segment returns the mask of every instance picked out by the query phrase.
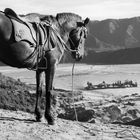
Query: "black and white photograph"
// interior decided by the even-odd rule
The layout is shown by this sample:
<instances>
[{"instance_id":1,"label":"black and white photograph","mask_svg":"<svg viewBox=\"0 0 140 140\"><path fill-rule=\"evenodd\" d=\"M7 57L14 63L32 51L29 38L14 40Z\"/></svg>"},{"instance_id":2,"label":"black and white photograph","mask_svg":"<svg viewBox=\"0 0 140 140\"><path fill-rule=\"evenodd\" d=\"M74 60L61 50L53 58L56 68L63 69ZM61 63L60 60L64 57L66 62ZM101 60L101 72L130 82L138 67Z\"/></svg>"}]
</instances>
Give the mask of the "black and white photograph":
<instances>
[{"instance_id":1,"label":"black and white photograph","mask_svg":"<svg viewBox=\"0 0 140 140\"><path fill-rule=\"evenodd\" d=\"M0 0L0 140L140 140L140 0Z\"/></svg>"}]
</instances>

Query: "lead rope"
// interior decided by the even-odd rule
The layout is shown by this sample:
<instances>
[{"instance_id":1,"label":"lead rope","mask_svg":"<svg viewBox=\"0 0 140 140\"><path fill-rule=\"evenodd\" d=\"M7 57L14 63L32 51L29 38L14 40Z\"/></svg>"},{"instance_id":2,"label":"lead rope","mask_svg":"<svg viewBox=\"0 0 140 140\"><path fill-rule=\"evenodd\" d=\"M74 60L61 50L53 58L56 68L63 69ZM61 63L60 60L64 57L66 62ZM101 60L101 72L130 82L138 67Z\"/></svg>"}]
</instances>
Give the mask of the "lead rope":
<instances>
[{"instance_id":1,"label":"lead rope","mask_svg":"<svg viewBox=\"0 0 140 140\"><path fill-rule=\"evenodd\" d=\"M76 120L78 123L78 115L77 114L75 105L74 100L74 71L75 61L73 62L72 71L72 98L74 110Z\"/></svg>"}]
</instances>

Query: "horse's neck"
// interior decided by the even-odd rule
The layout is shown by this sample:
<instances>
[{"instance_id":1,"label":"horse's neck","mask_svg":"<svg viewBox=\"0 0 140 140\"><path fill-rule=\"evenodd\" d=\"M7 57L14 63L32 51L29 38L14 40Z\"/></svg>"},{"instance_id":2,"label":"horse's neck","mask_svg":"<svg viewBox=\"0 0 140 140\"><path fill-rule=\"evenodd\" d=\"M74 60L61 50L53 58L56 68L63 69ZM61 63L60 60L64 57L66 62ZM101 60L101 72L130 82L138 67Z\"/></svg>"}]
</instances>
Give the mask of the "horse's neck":
<instances>
[{"instance_id":1,"label":"horse's neck","mask_svg":"<svg viewBox=\"0 0 140 140\"><path fill-rule=\"evenodd\" d=\"M53 34L52 35L54 36L54 40L53 40L55 45L56 45L54 49L51 50L55 53L56 64L57 62L57 65L60 61L63 55L65 50L65 46L67 42L68 38L69 37L65 37L67 36L63 34L61 27L57 26L57 24L53 24L52 22L53 31L52 29Z\"/></svg>"},{"instance_id":2,"label":"horse's neck","mask_svg":"<svg viewBox=\"0 0 140 140\"><path fill-rule=\"evenodd\" d=\"M56 64L59 64L60 60L61 61L63 54L64 56L65 47L59 42L57 42L57 47L53 49L55 50L53 50L55 54Z\"/></svg>"},{"instance_id":3,"label":"horse's neck","mask_svg":"<svg viewBox=\"0 0 140 140\"><path fill-rule=\"evenodd\" d=\"M67 23L65 23L61 25L60 26L60 35L61 37L64 41L66 44L68 41L70 32L74 29L74 26L70 26L70 24L66 22Z\"/></svg>"}]
</instances>

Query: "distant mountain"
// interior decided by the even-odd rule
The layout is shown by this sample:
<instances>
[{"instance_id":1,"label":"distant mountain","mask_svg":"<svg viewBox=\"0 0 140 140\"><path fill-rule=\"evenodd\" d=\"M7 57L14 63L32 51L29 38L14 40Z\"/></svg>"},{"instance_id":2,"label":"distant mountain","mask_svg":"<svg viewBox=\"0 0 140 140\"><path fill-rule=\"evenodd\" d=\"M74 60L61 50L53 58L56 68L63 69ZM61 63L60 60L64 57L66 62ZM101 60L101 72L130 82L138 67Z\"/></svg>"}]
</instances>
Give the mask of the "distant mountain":
<instances>
[{"instance_id":1,"label":"distant mountain","mask_svg":"<svg viewBox=\"0 0 140 140\"><path fill-rule=\"evenodd\" d=\"M135 18L123 19L110 19L99 21L90 21L89 26L89 33L88 37L86 41L86 50L87 54L85 58L82 62L94 64L95 63L101 63L105 64L116 63L140 63L140 17L133 17Z\"/></svg>"}]
</instances>

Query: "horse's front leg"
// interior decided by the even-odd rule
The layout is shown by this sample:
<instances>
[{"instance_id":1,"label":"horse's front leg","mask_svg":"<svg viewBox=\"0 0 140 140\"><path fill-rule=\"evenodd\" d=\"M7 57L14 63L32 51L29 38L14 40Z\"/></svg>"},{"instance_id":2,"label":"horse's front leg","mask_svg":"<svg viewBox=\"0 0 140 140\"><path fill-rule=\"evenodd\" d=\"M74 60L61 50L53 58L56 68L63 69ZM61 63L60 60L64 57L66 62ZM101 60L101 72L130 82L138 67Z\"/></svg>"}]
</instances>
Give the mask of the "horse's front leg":
<instances>
[{"instance_id":1,"label":"horse's front leg","mask_svg":"<svg viewBox=\"0 0 140 140\"><path fill-rule=\"evenodd\" d=\"M48 63L48 67L46 71L45 71L46 87L46 106L45 113L45 117L48 122L48 124L53 125L55 122L56 112L55 108L56 102L56 97L53 93L53 82L55 71L55 63L50 62L51 64Z\"/></svg>"},{"instance_id":2,"label":"horse's front leg","mask_svg":"<svg viewBox=\"0 0 140 140\"><path fill-rule=\"evenodd\" d=\"M36 73L36 104L35 109L36 121L41 121L41 116L42 118L41 111L41 107L40 109L41 104L41 100L42 90L43 85L43 81L42 77L43 79L42 74L44 73L40 70L37 70Z\"/></svg>"}]
</instances>

